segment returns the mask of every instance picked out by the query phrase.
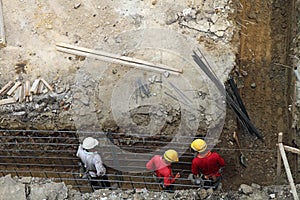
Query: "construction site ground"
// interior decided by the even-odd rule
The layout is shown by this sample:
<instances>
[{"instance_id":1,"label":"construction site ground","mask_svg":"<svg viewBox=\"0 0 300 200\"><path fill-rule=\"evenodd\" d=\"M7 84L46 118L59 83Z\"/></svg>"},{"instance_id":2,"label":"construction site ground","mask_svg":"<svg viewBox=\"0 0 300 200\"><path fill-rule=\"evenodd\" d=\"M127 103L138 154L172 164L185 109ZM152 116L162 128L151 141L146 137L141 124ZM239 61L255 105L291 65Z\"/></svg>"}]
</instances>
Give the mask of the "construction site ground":
<instances>
[{"instance_id":1,"label":"construction site ground","mask_svg":"<svg viewBox=\"0 0 300 200\"><path fill-rule=\"evenodd\" d=\"M39 77L45 79L54 89L56 96L47 96L47 87L45 94L34 97L34 101L0 106L1 119L0 126L2 130L73 130L92 130L89 123L90 115L85 114L80 122L71 120L69 116L80 116L85 107L78 107L78 113L70 111L77 97L83 105L95 101L89 113L96 113L96 118L101 124L103 131L123 132L130 131L124 126L121 130L119 124L112 120L113 110L109 108L114 93L109 90L110 86L116 86L120 88L118 92L122 91L127 83L124 79L121 86L118 81L124 76L131 77L127 73L130 68L121 68L116 64L111 64L99 74L84 74L85 66L98 69L93 60L56 51L55 45L58 41L89 48L107 50L112 53L123 54L122 49L115 49L107 43L113 43L113 37L121 34L120 43L125 46L140 45L135 38L140 36L138 32L122 35L123 31L148 27L159 28L151 33L158 35L160 28L172 29L199 42L211 53L211 59L219 62L216 66L216 73L224 83L230 74L235 80L252 123L260 130L264 137L263 141L248 133L240 126L233 111L227 105L225 123L222 132L214 149L224 158L227 164L224 170L223 185L224 190L236 190L243 183L249 184L256 183L264 186L276 184L277 138L279 132L284 132L284 143L291 146L296 146L292 117L294 94L294 81L292 68L293 40L296 35L296 16L295 1L238 0L224 1L233 10L225 16L232 22L225 30L219 29L215 32L192 29L190 20L185 24L173 16L188 8L199 8L205 1L197 1L182 0L175 3L171 0L131 0L113 1L109 0L93 1L74 1L54 0L50 1L26 0L2 0L6 35L7 46L0 49L0 88L10 81L21 80L28 80L32 83ZM173 53L139 49L134 52L126 52L122 55L134 55L140 58L149 59L153 55L152 61L161 61L158 55L161 53L166 55L165 63L172 63ZM247 167L241 166L239 157L240 152L232 136L233 131L238 132L243 153L247 159ZM175 131L179 123L175 113L161 135ZM292 170L296 178L298 171L295 156L288 155ZM149 117L134 115L136 124L148 124ZM94 87L94 79L99 80L96 90L85 90L77 85L84 79L86 88ZM71 153L66 155L75 155L77 141L65 139L63 142L72 144ZM215 13L227 12L225 8L213 7L220 2L215 0L211 5ZM192 87L197 81L192 70L184 78L193 80ZM177 39L178 35L166 34L165 39L170 41ZM179 61L177 56L178 61L175 67L186 65L186 61ZM181 41L176 44L179 49L186 45ZM283 172L280 182L287 183ZM213 119L222 114L210 113ZM205 127L200 126L198 132L205 131ZM143 109L136 109L137 114ZM2 150L6 148L11 146L3 146ZM126 41L133 42L126 45ZM83 97L83 92L87 97Z\"/></svg>"}]
</instances>

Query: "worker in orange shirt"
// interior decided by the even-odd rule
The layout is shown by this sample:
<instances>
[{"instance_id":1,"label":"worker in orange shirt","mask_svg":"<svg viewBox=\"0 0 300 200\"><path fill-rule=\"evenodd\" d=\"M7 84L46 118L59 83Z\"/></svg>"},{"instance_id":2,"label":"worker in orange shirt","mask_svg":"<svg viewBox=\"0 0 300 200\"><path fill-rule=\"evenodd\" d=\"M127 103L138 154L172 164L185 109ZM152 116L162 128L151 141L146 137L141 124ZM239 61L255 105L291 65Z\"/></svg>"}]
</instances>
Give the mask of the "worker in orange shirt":
<instances>
[{"instance_id":1,"label":"worker in orange shirt","mask_svg":"<svg viewBox=\"0 0 300 200\"><path fill-rule=\"evenodd\" d=\"M166 151L165 152L163 156L159 155L155 155L146 165L147 170L155 171L155 176L158 178L156 179L159 183L163 190L169 191L173 191L175 180L176 179L180 177L180 173L178 173L174 176L172 172L171 163L179 161L177 152L174 150L170 149Z\"/></svg>"},{"instance_id":2,"label":"worker in orange shirt","mask_svg":"<svg viewBox=\"0 0 300 200\"><path fill-rule=\"evenodd\" d=\"M211 187L215 190L217 188L221 180L222 176L221 172L223 167L225 166L225 162L224 160L218 153L207 150L207 145L205 141L201 139L195 139L191 144L191 148L194 153L196 153L195 156L192 161L191 172L192 170L192 177L190 174L189 178L195 183L198 177L205 181L204 182L204 187Z\"/></svg>"}]
</instances>

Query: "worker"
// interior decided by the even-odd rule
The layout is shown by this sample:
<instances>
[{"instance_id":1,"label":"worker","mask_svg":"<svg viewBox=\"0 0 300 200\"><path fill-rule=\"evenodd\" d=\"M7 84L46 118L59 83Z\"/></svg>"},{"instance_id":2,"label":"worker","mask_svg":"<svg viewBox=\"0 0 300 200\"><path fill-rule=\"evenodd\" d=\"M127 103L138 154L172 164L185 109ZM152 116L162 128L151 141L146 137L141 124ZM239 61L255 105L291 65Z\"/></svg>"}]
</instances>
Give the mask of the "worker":
<instances>
[{"instance_id":1,"label":"worker","mask_svg":"<svg viewBox=\"0 0 300 200\"><path fill-rule=\"evenodd\" d=\"M169 192L173 192L174 185L176 179L180 177L180 173L178 173L174 176L172 172L171 164L179 161L177 152L175 150L169 149L162 155L164 156L159 155L155 155L146 165L147 170L155 171L155 175L156 181L160 183L160 187L164 190Z\"/></svg>"},{"instance_id":2,"label":"worker","mask_svg":"<svg viewBox=\"0 0 300 200\"><path fill-rule=\"evenodd\" d=\"M202 180L203 186L209 188L217 189L220 184L220 183L222 176L222 170L225 165L225 161L224 160L218 153L207 150L207 145L205 141L201 139L197 139L192 142L190 146L192 151L195 153L195 157L193 158L191 168L192 173L189 177L190 180L195 184L200 184L199 179Z\"/></svg>"},{"instance_id":3,"label":"worker","mask_svg":"<svg viewBox=\"0 0 300 200\"><path fill-rule=\"evenodd\" d=\"M106 169L103 165L102 160L100 156L97 152L95 148L98 144L98 140L92 137L88 137L83 140L83 143L79 145L78 150L76 156L80 158L82 163L81 166L83 166L84 170L83 178L88 178L90 181L91 186L94 191L98 189L104 188L108 188L110 187L110 183L106 174Z\"/></svg>"}]
</instances>

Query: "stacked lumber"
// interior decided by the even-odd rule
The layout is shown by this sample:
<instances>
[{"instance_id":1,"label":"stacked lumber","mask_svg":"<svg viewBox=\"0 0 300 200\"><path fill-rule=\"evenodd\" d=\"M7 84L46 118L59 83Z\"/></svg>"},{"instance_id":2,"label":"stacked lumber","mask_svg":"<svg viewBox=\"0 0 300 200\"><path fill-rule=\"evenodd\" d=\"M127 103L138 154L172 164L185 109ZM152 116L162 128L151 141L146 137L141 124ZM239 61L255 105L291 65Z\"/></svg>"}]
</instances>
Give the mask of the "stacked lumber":
<instances>
[{"instance_id":1,"label":"stacked lumber","mask_svg":"<svg viewBox=\"0 0 300 200\"><path fill-rule=\"evenodd\" d=\"M45 79L41 78L37 78L39 79L35 79L31 86L31 84L29 80L27 80L23 82L19 81L14 82L10 81L6 84L0 89L0 97L7 97L3 99L0 99L0 105L4 105L18 102L20 103L27 102L31 102L33 98L33 95L45 94L49 91L53 91L53 89Z\"/></svg>"}]
</instances>

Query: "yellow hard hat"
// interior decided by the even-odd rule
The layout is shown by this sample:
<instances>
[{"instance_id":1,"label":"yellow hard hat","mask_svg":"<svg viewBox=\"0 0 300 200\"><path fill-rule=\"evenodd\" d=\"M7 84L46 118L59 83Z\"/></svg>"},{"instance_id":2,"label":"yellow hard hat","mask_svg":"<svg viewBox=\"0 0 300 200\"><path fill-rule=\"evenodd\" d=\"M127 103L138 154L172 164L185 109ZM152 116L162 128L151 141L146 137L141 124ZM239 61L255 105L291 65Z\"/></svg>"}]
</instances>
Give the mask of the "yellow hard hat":
<instances>
[{"instance_id":1,"label":"yellow hard hat","mask_svg":"<svg viewBox=\"0 0 300 200\"><path fill-rule=\"evenodd\" d=\"M165 151L164 155L164 159L168 161L169 162L178 162L179 160L177 152L174 150L170 149L166 151Z\"/></svg>"},{"instance_id":2,"label":"yellow hard hat","mask_svg":"<svg viewBox=\"0 0 300 200\"><path fill-rule=\"evenodd\" d=\"M204 152L206 150L207 146L206 142L204 140L200 139L198 139L194 140L191 144L191 148L196 151L202 153L200 152Z\"/></svg>"}]
</instances>

